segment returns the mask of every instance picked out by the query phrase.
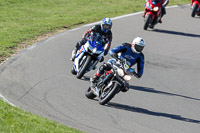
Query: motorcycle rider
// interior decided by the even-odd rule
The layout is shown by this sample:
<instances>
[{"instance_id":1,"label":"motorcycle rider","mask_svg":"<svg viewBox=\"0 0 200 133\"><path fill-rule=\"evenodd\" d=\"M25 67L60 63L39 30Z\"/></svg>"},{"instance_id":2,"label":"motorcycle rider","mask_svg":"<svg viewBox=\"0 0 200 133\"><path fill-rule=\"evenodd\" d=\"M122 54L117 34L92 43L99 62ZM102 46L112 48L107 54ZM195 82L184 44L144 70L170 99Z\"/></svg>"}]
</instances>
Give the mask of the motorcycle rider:
<instances>
[{"instance_id":1,"label":"motorcycle rider","mask_svg":"<svg viewBox=\"0 0 200 133\"><path fill-rule=\"evenodd\" d=\"M200 0L191 0L191 8L193 8L193 3L196 1L200 2ZM200 13L198 13L195 15L200 16ZM198 12L199 12L199 11L198 10Z\"/></svg>"},{"instance_id":2,"label":"motorcycle rider","mask_svg":"<svg viewBox=\"0 0 200 133\"><path fill-rule=\"evenodd\" d=\"M193 3L195 1L200 1L200 0L191 0L191 7Z\"/></svg>"},{"instance_id":3,"label":"motorcycle rider","mask_svg":"<svg viewBox=\"0 0 200 133\"><path fill-rule=\"evenodd\" d=\"M94 88L97 81L101 75L103 75L105 70L107 71L111 70L112 66L116 61L114 58L121 58L122 60L125 59L130 67L136 64L137 62L137 74L136 72L132 73L138 78L139 78L143 75L144 63L144 53L143 55L142 51L145 45L145 43L144 39L140 37L135 37L137 38L133 39L132 44L127 43L123 43L123 44L116 47L110 50L109 53L113 58L107 61L109 62L105 63L99 67L99 71L98 69L96 73L90 80L91 82L91 86ZM118 55L121 54L120 56Z\"/></svg>"},{"instance_id":4,"label":"motorcycle rider","mask_svg":"<svg viewBox=\"0 0 200 133\"><path fill-rule=\"evenodd\" d=\"M191 7L192 5L195 0L191 0Z\"/></svg>"},{"instance_id":5,"label":"motorcycle rider","mask_svg":"<svg viewBox=\"0 0 200 133\"><path fill-rule=\"evenodd\" d=\"M76 54L80 47L86 43L87 41L87 40L92 32L98 33L103 36L105 37L105 43L104 50L105 48L104 55L104 56L107 55L108 51L109 51L112 39L112 34L111 30L112 26L112 20L109 18L107 17L102 19L101 24L96 25L87 30L83 35L81 41L77 42L76 46L75 44L75 48L72 52L72 56L70 60L74 61L74 60L76 56ZM103 60L102 58L101 61Z\"/></svg>"},{"instance_id":6,"label":"motorcycle rider","mask_svg":"<svg viewBox=\"0 0 200 133\"><path fill-rule=\"evenodd\" d=\"M161 18L166 14L166 9L164 8L168 5L169 1L170 0L153 0L153 2L158 3L162 4L161 5L161 17L159 21L159 23L163 23L162 22ZM145 13L141 16L145 17L146 12L143 12ZM147 3L149 0L146 0Z\"/></svg>"}]
</instances>

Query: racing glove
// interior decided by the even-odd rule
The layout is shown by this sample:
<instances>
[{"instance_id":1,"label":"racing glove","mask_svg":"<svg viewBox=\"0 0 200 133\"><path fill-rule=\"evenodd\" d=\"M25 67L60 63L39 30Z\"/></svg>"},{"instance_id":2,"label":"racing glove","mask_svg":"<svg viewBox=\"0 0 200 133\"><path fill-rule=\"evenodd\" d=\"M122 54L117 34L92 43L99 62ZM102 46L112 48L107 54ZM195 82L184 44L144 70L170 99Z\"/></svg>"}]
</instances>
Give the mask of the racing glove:
<instances>
[{"instance_id":1,"label":"racing glove","mask_svg":"<svg viewBox=\"0 0 200 133\"><path fill-rule=\"evenodd\" d=\"M133 74L136 78L140 78L142 75L138 73L137 74L134 70Z\"/></svg>"},{"instance_id":2,"label":"racing glove","mask_svg":"<svg viewBox=\"0 0 200 133\"><path fill-rule=\"evenodd\" d=\"M117 53L113 53L111 56L111 57L115 58L119 58L118 57Z\"/></svg>"},{"instance_id":3,"label":"racing glove","mask_svg":"<svg viewBox=\"0 0 200 133\"><path fill-rule=\"evenodd\" d=\"M103 62L104 61L104 57L102 55L101 58L100 57L99 62Z\"/></svg>"}]
</instances>

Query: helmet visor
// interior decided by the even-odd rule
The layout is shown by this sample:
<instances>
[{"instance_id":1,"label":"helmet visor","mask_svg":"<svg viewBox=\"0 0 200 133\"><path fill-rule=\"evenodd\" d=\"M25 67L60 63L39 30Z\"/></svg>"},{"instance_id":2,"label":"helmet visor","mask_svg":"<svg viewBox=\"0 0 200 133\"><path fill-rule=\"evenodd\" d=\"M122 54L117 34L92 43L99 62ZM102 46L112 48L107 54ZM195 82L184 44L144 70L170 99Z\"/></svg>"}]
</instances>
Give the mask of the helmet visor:
<instances>
[{"instance_id":1,"label":"helmet visor","mask_svg":"<svg viewBox=\"0 0 200 133\"><path fill-rule=\"evenodd\" d=\"M159 3L157 2L161 2L161 0L152 0L152 2Z\"/></svg>"},{"instance_id":2,"label":"helmet visor","mask_svg":"<svg viewBox=\"0 0 200 133\"><path fill-rule=\"evenodd\" d=\"M107 24L104 24L103 27L105 30L110 30L111 29L111 25Z\"/></svg>"},{"instance_id":3,"label":"helmet visor","mask_svg":"<svg viewBox=\"0 0 200 133\"><path fill-rule=\"evenodd\" d=\"M136 51L139 52L141 52L143 50L144 46L136 45L134 46Z\"/></svg>"}]
</instances>

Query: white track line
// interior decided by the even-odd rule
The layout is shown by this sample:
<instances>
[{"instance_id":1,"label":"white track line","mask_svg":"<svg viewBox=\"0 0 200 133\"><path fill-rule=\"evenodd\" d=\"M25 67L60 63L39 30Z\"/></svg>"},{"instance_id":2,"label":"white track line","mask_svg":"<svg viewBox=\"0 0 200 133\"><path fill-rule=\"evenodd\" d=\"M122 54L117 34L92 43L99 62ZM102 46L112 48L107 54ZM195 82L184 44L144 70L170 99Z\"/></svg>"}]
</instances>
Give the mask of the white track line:
<instances>
[{"instance_id":1,"label":"white track line","mask_svg":"<svg viewBox=\"0 0 200 133\"><path fill-rule=\"evenodd\" d=\"M73 29L66 31L69 32L70 32L82 29L82 28L87 27L98 24L102 21L97 21L99 22L96 22L84 25ZM115 20L123 18L132 16L140 14L141 14L145 11L142 11L138 12L129 14L116 17L112 18L111 19L111 20ZM1 94L0 92L0 98L4 100L2 101L4 101L10 104L11 105L16 107L16 105L15 105L10 102L2 95ZM174 8L178 7L178 5L174 5L174 6L165 7L168 8ZM36 45L33 45L28 48L26 49L31 49L35 48ZM47 39L47 41L52 39L53 38L55 37L49 37L51 38Z\"/></svg>"},{"instance_id":2,"label":"white track line","mask_svg":"<svg viewBox=\"0 0 200 133\"><path fill-rule=\"evenodd\" d=\"M112 18L111 19L111 20L115 20L123 18L132 16L140 14L141 14L145 11L142 11L138 12L129 14L116 17ZM81 29L81 28L90 26L95 25L100 23L102 21L97 21L99 22L96 22L84 25L78 28L76 28L69 31L73 31ZM173 8L180 7L178 5L174 5L174 6L165 7L168 8Z\"/></svg>"},{"instance_id":3,"label":"white track line","mask_svg":"<svg viewBox=\"0 0 200 133\"><path fill-rule=\"evenodd\" d=\"M4 96L0 94L0 98L3 99L4 102L6 102L11 105L15 107L17 106L7 100Z\"/></svg>"}]
</instances>

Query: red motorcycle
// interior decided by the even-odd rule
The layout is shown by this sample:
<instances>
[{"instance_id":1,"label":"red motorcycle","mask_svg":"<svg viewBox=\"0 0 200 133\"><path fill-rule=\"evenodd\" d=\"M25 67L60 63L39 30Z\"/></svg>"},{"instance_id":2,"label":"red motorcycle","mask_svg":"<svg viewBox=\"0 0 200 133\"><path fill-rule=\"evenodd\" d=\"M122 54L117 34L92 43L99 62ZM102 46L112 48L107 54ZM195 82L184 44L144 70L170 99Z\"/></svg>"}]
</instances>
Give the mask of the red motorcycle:
<instances>
[{"instance_id":1,"label":"red motorcycle","mask_svg":"<svg viewBox=\"0 0 200 133\"><path fill-rule=\"evenodd\" d=\"M196 16L194 15L196 15L200 16L200 0L194 0L192 4L191 3L192 10L192 12L191 16L194 17Z\"/></svg>"},{"instance_id":2,"label":"red motorcycle","mask_svg":"<svg viewBox=\"0 0 200 133\"><path fill-rule=\"evenodd\" d=\"M147 1L147 2L145 6L144 17L145 24L144 25L144 30L147 30L148 27L153 29L156 24L158 23L161 18L161 12L162 14L161 10L161 6L162 6L161 2L156 3L155 0L151 0Z\"/></svg>"}]
</instances>

